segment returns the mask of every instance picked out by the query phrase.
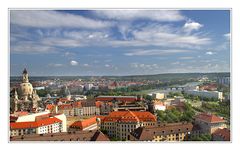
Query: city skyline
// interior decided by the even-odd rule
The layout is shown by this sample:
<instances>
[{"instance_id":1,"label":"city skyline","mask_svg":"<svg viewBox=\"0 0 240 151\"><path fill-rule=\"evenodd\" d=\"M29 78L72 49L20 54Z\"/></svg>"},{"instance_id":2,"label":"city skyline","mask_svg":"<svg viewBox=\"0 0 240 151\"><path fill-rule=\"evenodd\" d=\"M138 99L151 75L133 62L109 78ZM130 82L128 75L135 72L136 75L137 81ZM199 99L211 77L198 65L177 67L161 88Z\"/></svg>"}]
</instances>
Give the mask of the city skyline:
<instances>
[{"instance_id":1,"label":"city skyline","mask_svg":"<svg viewBox=\"0 0 240 151\"><path fill-rule=\"evenodd\" d=\"M120 76L127 75L174 73L205 72L230 72L230 10L73 10L75 11L65 10L58 11L52 10L10 10L10 58L11 76L19 75L24 67L28 69L32 76L52 76L56 75L63 76L87 76L116 75Z\"/></svg>"}]
</instances>

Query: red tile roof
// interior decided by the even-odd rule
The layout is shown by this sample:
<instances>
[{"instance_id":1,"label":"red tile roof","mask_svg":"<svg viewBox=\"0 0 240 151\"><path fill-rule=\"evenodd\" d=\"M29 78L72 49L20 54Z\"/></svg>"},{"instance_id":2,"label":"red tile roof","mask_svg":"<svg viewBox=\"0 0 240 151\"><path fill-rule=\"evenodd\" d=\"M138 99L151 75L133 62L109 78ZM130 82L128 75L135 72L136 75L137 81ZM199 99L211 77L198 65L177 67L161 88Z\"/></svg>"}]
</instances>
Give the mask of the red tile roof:
<instances>
[{"instance_id":1,"label":"red tile roof","mask_svg":"<svg viewBox=\"0 0 240 151\"><path fill-rule=\"evenodd\" d=\"M71 109L75 108L79 108L82 107L82 102L78 101L79 102L68 103L70 104L64 104L58 105L58 109L63 110Z\"/></svg>"},{"instance_id":2,"label":"red tile roof","mask_svg":"<svg viewBox=\"0 0 240 151\"><path fill-rule=\"evenodd\" d=\"M139 127L130 133L135 139L132 140L144 141L153 140L154 138L154 136L166 136L170 134L186 133L191 132L193 127L192 123L173 123L169 124L162 124L154 126L144 127Z\"/></svg>"},{"instance_id":3,"label":"red tile roof","mask_svg":"<svg viewBox=\"0 0 240 151\"><path fill-rule=\"evenodd\" d=\"M212 135L221 137L224 139L222 140L229 141L230 141L230 130L226 128L220 129L220 128L216 130Z\"/></svg>"},{"instance_id":4,"label":"red tile roof","mask_svg":"<svg viewBox=\"0 0 240 151\"><path fill-rule=\"evenodd\" d=\"M96 121L96 117L94 117L81 121L77 121L73 123L70 127L71 128L77 128L81 130L83 130L85 128L97 123Z\"/></svg>"},{"instance_id":5,"label":"red tile roof","mask_svg":"<svg viewBox=\"0 0 240 151\"><path fill-rule=\"evenodd\" d=\"M79 101L77 102L72 103L72 106L75 107L79 108L82 107L82 102Z\"/></svg>"},{"instance_id":6,"label":"red tile roof","mask_svg":"<svg viewBox=\"0 0 240 151\"><path fill-rule=\"evenodd\" d=\"M92 130L88 131L82 131L66 132L56 133L38 134L32 134L21 136L15 136L10 138L10 141L110 141L108 137L100 131L96 130Z\"/></svg>"},{"instance_id":7,"label":"red tile roof","mask_svg":"<svg viewBox=\"0 0 240 151\"><path fill-rule=\"evenodd\" d=\"M46 107L46 109L50 110L54 110L52 109L56 106L52 104L47 104Z\"/></svg>"},{"instance_id":8,"label":"red tile roof","mask_svg":"<svg viewBox=\"0 0 240 151\"><path fill-rule=\"evenodd\" d=\"M49 113L47 114L40 115L35 117L35 121L38 121L44 119L49 118L50 114Z\"/></svg>"},{"instance_id":9,"label":"red tile roof","mask_svg":"<svg viewBox=\"0 0 240 151\"><path fill-rule=\"evenodd\" d=\"M61 104L63 105L58 105L58 109L61 110L65 110L74 108L73 107L73 105L71 104Z\"/></svg>"},{"instance_id":10,"label":"red tile roof","mask_svg":"<svg viewBox=\"0 0 240 151\"><path fill-rule=\"evenodd\" d=\"M96 101L112 101L116 99L117 100L122 101L133 102L137 100L137 97L129 96L100 96L96 98Z\"/></svg>"},{"instance_id":11,"label":"red tile roof","mask_svg":"<svg viewBox=\"0 0 240 151\"><path fill-rule=\"evenodd\" d=\"M48 125L56 123L62 122L61 120L55 117L50 117L52 118L48 118L32 122L16 122L10 123L10 129L22 129L35 128Z\"/></svg>"},{"instance_id":12,"label":"red tile roof","mask_svg":"<svg viewBox=\"0 0 240 151\"><path fill-rule=\"evenodd\" d=\"M210 123L214 123L225 122L225 120L224 119L217 116L213 114L203 113L201 113L197 115L196 118L197 119L199 119L206 122Z\"/></svg>"},{"instance_id":13,"label":"red tile roof","mask_svg":"<svg viewBox=\"0 0 240 151\"><path fill-rule=\"evenodd\" d=\"M67 98L60 98L57 100L61 102L66 101L71 101Z\"/></svg>"},{"instance_id":14,"label":"red tile roof","mask_svg":"<svg viewBox=\"0 0 240 151\"><path fill-rule=\"evenodd\" d=\"M155 122L157 121L156 116L149 112L133 111L114 111L116 112L112 112L101 121L104 122Z\"/></svg>"},{"instance_id":15,"label":"red tile roof","mask_svg":"<svg viewBox=\"0 0 240 151\"><path fill-rule=\"evenodd\" d=\"M103 121L106 116L101 115L97 115L96 118L100 118L101 121Z\"/></svg>"},{"instance_id":16,"label":"red tile roof","mask_svg":"<svg viewBox=\"0 0 240 151\"><path fill-rule=\"evenodd\" d=\"M103 104L99 101L97 101L95 102L96 106L97 107L99 107L97 108L101 107L101 104Z\"/></svg>"}]
</instances>

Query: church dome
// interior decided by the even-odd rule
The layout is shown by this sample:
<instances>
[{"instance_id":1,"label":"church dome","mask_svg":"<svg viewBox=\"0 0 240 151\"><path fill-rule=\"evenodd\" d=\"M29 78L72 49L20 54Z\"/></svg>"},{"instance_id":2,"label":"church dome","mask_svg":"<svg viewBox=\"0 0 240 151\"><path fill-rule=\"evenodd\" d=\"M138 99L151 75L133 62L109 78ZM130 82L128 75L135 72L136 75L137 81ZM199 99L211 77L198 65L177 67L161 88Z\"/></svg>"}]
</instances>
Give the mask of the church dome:
<instances>
[{"instance_id":1,"label":"church dome","mask_svg":"<svg viewBox=\"0 0 240 151\"><path fill-rule=\"evenodd\" d=\"M27 96L32 94L33 92L33 87L31 83L21 83L20 86L20 91L22 96Z\"/></svg>"}]
</instances>

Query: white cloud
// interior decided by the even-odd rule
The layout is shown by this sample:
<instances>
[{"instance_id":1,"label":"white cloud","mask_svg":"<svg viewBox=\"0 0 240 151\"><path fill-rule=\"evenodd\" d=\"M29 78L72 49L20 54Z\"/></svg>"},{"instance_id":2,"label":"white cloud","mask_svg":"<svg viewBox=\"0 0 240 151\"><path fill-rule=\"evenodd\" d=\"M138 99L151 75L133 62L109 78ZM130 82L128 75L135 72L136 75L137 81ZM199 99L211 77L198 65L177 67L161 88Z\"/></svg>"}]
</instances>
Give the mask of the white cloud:
<instances>
[{"instance_id":1,"label":"white cloud","mask_svg":"<svg viewBox=\"0 0 240 151\"><path fill-rule=\"evenodd\" d=\"M87 31L81 31L78 30L74 31L64 31L63 33L64 37L74 39L78 39L83 41L84 40L92 41L93 40L107 39L109 35L108 34L106 31L91 31L85 30Z\"/></svg>"},{"instance_id":2,"label":"white cloud","mask_svg":"<svg viewBox=\"0 0 240 151\"><path fill-rule=\"evenodd\" d=\"M140 68L146 70L150 70L157 69L160 67L156 64L151 64L137 63L131 63L130 66L132 68L137 68L135 69Z\"/></svg>"},{"instance_id":3,"label":"white cloud","mask_svg":"<svg viewBox=\"0 0 240 151\"><path fill-rule=\"evenodd\" d=\"M30 27L45 28L65 27L76 28L86 28L90 29L105 28L109 27L113 25L113 23L88 18L78 15L71 14L64 12L55 11L35 10L12 10L10 13L10 22L13 24Z\"/></svg>"},{"instance_id":4,"label":"white cloud","mask_svg":"<svg viewBox=\"0 0 240 151\"><path fill-rule=\"evenodd\" d=\"M145 56L160 55L165 55L179 53L191 52L190 50L186 50L170 49L163 50L159 49L144 49L146 50L142 49L143 50L139 49L141 50L134 50L130 52L126 53L124 53L124 55L129 56Z\"/></svg>"},{"instance_id":5,"label":"white cloud","mask_svg":"<svg viewBox=\"0 0 240 151\"><path fill-rule=\"evenodd\" d=\"M51 51L50 52L61 49L76 48L91 46L118 47L134 47L157 46L178 49L200 49L200 47L210 44L212 42L211 38L205 36L200 34L186 34L181 27L177 28L172 25L163 25L158 23L140 24L134 26L129 23L122 23L120 20L116 27L121 34L120 36L108 29L100 29L97 27L93 30L87 29L83 30L75 29L65 29L61 28L53 29L55 22L51 21L46 20L47 24L51 25L42 25L39 23L39 27L46 26L47 30L42 30L36 29L36 32L39 37L35 38L36 39L35 44L31 45L36 47L36 50L38 46L44 47L35 52L41 53L45 53L47 48ZM56 21L56 25L63 20L68 23L68 20L75 20L71 18L78 18L83 16L76 15L53 11L11 11L11 19L12 23L20 25L25 24L30 24L30 20L32 20L33 24L37 24L36 22L42 22L42 20L46 19L49 14L49 18L60 17L60 21ZM173 14L178 14L178 11L146 11L135 10L132 12L136 12L140 11L140 15L135 16L140 19L148 14L162 14L160 13L172 14L169 12L173 12ZM21 22L18 19L18 14L25 14L26 20ZM15 36L11 34L11 41L20 41L19 39L23 40L16 35ZM68 27L78 28L74 23ZM10 45L16 47L21 44L14 44ZM46 17L38 17L44 14L46 14ZM64 26L66 25L60 23L59 27L60 26ZM32 37L30 32L30 36L23 36L26 37ZM28 52L23 49L21 52ZM36 25L28 25L31 27ZM124 14L124 11L119 11ZM150 16L154 18L152 15L148 15ZM100 22L95 20L93 21Z\"/></svg>"},{"instance_id":6,"label":"white cloud","mask_svg":"<svg viewBox=\"0 0 240 151\"><path fill-rule=\"evenodd\" d=\"M129 21L139 19L147 19L155 21L180 21L185 19L185 17L179 12L181 11L173 10L100 10L98 11L98 10L93 12L99 17L110 19L119 20L125 20Z\"/></svg>"},{"instance_id":7,"label":"white cloud","mask_svg":"<svg viewBox=\"0 0 240 151\"><path fill-rule=\"evenodd\" d=\"M228 40L230 40L231 34L229 33L222 35Z\"/></svg>"},{"instance_id":8,"label":"white cloud","mask_svg":"<svg viewBox=\"0 0 240 151\"><path fill-rule=\"evenodd\" d=\"M134 36L134 40L131 42L135 42L136 45L146 45L165 46L170 46L184 47L201 45L205 45L211 43L211 39L210 38L198 35L186 35L182 33L182 29L180 28L174 28L168 25L163 26L158 24L153 24L140 28L142 29L136 29L132 31L132 35ZM132 41L127 41L130 42Z\"/></svg>"},{"instance_id":9,"label":"white cloud","mask_svg":"<svg viewBox=\"0 0 240 151\"><path fill-rule=\"evenodd\" d=\"M111 39L108 39L108 34L105 32L101 32L95 31L97 32L87 31L64 31L63 33L62 31L62 36L49 36L45 35L45 37L40 40L39 43L41 43L45 45L62 47L69 48L79 47L90 46L98 46L105 45Z\"/></svg>"},{"instance_id":10,"label":"white cloud","mask_svg":"<svg viewBox=\"0 0 240 151\"><path fill-rule=\"evenodd\" d=\"M50 46L42 45L38 43L30 41L27 41L23 42L19 42L14 45L13 44L10 48L12 53L26 53L31 54L48 53L54 53L58 51L55 47Z\"/></svg>"},{"instance_id":11,"label":"white cloud","mask_svg":"<svg viewBox=\"0 0 240 151\"><path fill-rule=\"evenodd\" d=\"M130 66L134 68L138 68L138 63L131 63Z\"/></svg>"},{"instance_id":12,"label":"white cloud","mask_svg":"<svg viewBox=\"0 0 240 151\"><path fill-rule=\"evenodd\" d=\"M108 65L110 64L105 64L105 68L106 66L107 68L112 66Z\"/></svg>"},{"instance_id":13,"label":"white cloud","mask_svg":"<svg viewBox=\"0 0 240 151\"><path fill-rule=\"evenodd\" d=\"M79 63L77 61L73 60L69 63L73 66L77 66Z\"/></svg>"},{"instance_id":14,"label":"white cloud","mask_svg":"<svg viewBox=\"0 0 240 151\"><path fill-rule=\"evenodd\" d=\"M190 32L196 30L196 31L200 29L202 26L203 28L203 25L197 22L191 21L189 21L185 23L183 27L186 32Z\"/></svg>"},{"instance_id":15,"label":"white cloud","mask_svg":"<svg viewBox=\"0 0 240 151\"><path fill-rule=\"evenodd\" d=\"M179 59L184 60L190 60L194 58L195 57L191 57L185 56L187 57L179 57Z\"/></svg>"},{"instance_id":16,"label":"white cloud","mask_svg":"<svg viewBox=\"0 0 240 151\"><path fill-rule=\"evenodd\" d=\"M170 63L173 65L179 65L181 63L177 61L177 62Z\"/></svg>"},{"instance_id":17,"label":"white cloud","mask_svg":"<svg viewBox=\"0 0 240 151\"><path fill-rule=\"evenodd\" d=\"M84 67L88 67L90 65L88 64L83 64Z\"/></svg>"},{"instance_id":18,"label":"white cloud","mask_svg":"<svg viewBox=\"0 0 240 151\"><path fill-rule=\"evenodd\" d=\"M47 66L52 67L63 67L65 65L61 64L58 64L60 63L52 64L52 63Z\"/></svg>"},{"instance_id":19,"label":"white cloud","mask_svg":"<svg viewBox=\"0 0 240 151\"><path fill-rule=\"evenodd\" d=\"M205 55L211 55L216 54L214 52L210 51L209 51L205 53L207 54Z\"/></svg>"},{"instance_id":20,"label":"white cloud","mask_svg":"<svg viewBox=\"0 0 240 151\"><path fill-rule=\"evenodd\" d=\"M52 46L57 47L63 47L68 48L81 47L85 46L85 43L81 43L81 41L75 39L65 38L52 37L48 38L45 38L38 42L41 43L44 45Z\"/></svg>"},{"instance_id":21,"label":"white cloud","mask_svg":"<svg viewBox=\"0 0 240 151\"><path fill-rule=\"evenodd\" d=\"M75 53L67 51L68 52L66 52L62 55L65 57L71 57L75 55Z\"/></svg>"}]
</instances>

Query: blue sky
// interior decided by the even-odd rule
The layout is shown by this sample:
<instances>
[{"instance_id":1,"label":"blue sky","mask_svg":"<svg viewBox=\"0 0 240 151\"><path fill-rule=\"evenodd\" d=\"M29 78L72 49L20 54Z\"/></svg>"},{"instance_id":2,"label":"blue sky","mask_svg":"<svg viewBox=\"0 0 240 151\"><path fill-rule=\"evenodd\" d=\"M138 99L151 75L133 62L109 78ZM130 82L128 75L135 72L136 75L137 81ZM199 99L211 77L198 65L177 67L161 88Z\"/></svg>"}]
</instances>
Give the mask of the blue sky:
<instances>
[{"instance_id":1,"label":"blue sky","mask_svg":"<svg viewBox=\"0 0 240 151\"><path fill-rule=\"evenodd\" d=\"M22 70L26 67L32 76L45 76L58 75L62 76L73 75L77 75L81 76L88 75L131 75L148 74L200 72L230 72L230 11L226 10L76 10L72 11L68 10L64 11L44 10L10 10L10 58L11 76L21 75Z\"/></svg>"}]
</instances>

